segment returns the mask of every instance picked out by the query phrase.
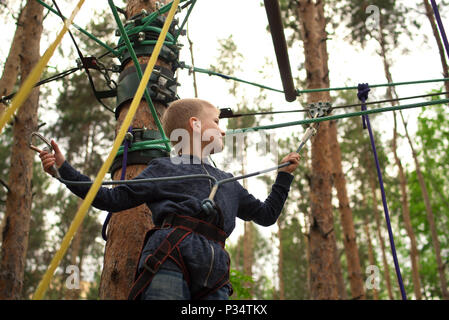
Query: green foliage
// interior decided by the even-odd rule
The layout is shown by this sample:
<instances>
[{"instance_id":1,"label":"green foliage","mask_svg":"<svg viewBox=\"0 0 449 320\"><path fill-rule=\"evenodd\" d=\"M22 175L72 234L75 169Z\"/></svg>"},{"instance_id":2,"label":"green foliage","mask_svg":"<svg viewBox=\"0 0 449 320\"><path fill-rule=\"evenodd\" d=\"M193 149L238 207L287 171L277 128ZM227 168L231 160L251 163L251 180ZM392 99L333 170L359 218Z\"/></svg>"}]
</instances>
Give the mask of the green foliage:
<instances>
[{"instance_id":1,"label":"green foliage","mask_svg":"<svg viewBox=\"0 0 449 320\"><path fill-rule=\"evenodd\" d=\"M244 275L241 271L235 269L231 269L230 272L230 281L232 285L233 289L233 294L230 298L230 299L235 300L247 300L251 298L251 294L250 289L247 284L252 284L254 283L253 279L249 276Z\"/></svg>"}]
</instances>

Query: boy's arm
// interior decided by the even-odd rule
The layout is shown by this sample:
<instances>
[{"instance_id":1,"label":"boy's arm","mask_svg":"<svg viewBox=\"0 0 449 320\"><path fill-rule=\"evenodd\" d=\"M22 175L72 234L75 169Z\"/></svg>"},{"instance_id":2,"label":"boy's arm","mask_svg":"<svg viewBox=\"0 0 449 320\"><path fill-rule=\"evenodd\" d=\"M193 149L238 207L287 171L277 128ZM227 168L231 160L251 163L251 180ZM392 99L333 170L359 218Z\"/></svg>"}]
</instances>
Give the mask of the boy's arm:
<instances>
[{"instance_id":1,"label":"boy's arm","mask_svg":"<svg viewBox=\"0 0 449 320\"><path fill-rule=\"evenodd\" d=\"M298 167L300 158L299 153L293 152L286 156L281 160L281 164L283 163L290 162L290 165L284 167L278 170L278 174L274 183L271 191L264 203L257 199L252 195L238 183L239 191L239 207L237 216L242 219L247 221L252 220L256 223L263 226L269 226L275 223L281 212L288 195L293 177L292 172Z\"/></svg>"},{"instance_id":2,"label":"boy's arm","mask_svg":"<svg viewBox=\"0 0 449 320\"><path fill-rule=\"evenodd\" d=\"M153 183L149 182L147 183L143 183L124 185L120 185L114 188L101 187L98 192L92 204L96 208L107 211L114 212L122 211L128 209L133 208L153 199L156 192L156 189ZM58 170L61 176L64 180L75 181L90 181L92 180L74 169L66 160ZM79 197L84 199L92 185L66 185L70 191ZM147 168L137 177L135 179L152 177L150 172Z\"/></svg>"},{"instance_id":3,"label":"boy's arm","mask_svg":"<svg viewBox=\"0 0 449 320\"><path fill-rule=\"evenodd\" d=\"M135 207L147 201L151 201L155 194L156 189L153 183L138 183L140 184L122 185L112 189L101 187L98 192L92 204L96 208L107 211L114 212L120 211ZM51 169L55 164L61 176L64 180L75 181L90 181L90 178L82 174L69 165L56 143L52 139L51 143L54 150L54 154L47 151L41 151L40 156L44 171L51 174ZM87 194L91 185L66 185L75 195L84 198ZM148 167L135 179L144 177L148 178L152 176Z\"/></svg>"},{"instance_id":4,"label":"boy's arm","mask_svg":"<svg viewBox=\"0 0 449 320\"><path fill-rule=\"evenodd\" d=\"M239 201L238 217L244 220L248 221L252 220L256 223L263 226L269 226L275 223L281 212L288 195L289 189L294 176L287 172L278 172L275 182L272 187L272 189L266 200L263 202L257 199L238 183L241 189L239 192L240 196Z\"/></svg>"}]
</instances>

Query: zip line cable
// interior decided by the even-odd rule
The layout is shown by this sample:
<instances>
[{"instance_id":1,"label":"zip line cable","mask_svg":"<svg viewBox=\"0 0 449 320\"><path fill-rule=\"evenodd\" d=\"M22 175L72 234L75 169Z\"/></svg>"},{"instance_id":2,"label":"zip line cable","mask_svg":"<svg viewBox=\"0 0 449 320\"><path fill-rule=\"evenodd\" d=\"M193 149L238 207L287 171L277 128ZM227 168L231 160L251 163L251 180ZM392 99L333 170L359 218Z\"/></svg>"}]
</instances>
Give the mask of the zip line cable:
<instances>
[{"instance_id":1,"label":"zip line cable","mask_svg":"<svg viewBox=\"0 0 449 320\"><path fill-rule=\"evenodd\" d=\"M307 112L310 110L306 109L293 110L273 111L260 112L242 113L234 114L230 108L222 108L222 114L220 114L220 118L231 118L248 116L263 115L268 115L290 113L296 113ZM437 93L433 93L422 95L390 99L368 102L366 102L365 105L371 105L387 103L405 100L407 100L437 96L449 94L449 92L441 92ZM360 107L363 105L359 103L360 104L352 104L333 107L331 109L339 109L355 107Z\"/></svg>"},{"instance_id":2,"label":"zip line cable","mask_svg":"<svg viewBox=\"0 0 449 320\"><path fill-rule=\"evenodd\" d=\"M365 115L370 114L380 113L392 111L415 108L449 103L449 99L443 99L439 100L423 102L412 104L378 108L369 110L349 113L340 114L331 116L327 116L314 119L308 119L278 124L252 127L230 130L227 131L226 134L236 134L250 131L267 130L280 128L299 125L308 124L315 122L319 122L353 117Z\"/></svg>"}]
</instances>

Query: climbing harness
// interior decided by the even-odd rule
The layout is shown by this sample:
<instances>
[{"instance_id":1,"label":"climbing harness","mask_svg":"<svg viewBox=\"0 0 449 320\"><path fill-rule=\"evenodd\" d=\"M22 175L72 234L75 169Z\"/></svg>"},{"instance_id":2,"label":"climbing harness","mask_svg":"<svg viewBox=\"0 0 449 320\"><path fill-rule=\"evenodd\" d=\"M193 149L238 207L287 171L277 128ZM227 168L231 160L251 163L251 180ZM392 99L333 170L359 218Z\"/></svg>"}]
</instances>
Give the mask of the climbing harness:
<instances>
[{"instance_id":1,"label":"climbing harness","mask_svg":"<svg viewBox=\"0 0 449 320\"><path fill-rule=\"evenodd\" d=\"M407 301L407 298L402 278L401 272L398 261L390 219L389 213L381 170L377 152L373 133L368 115L363 115L362 118L363 124L363 128L368 130L369 134L377 172L381 193L385 216L393 258L397 277L401 293L402 299ZM358 92L357 96L362 103L362 111L366 111L366 105L365 103L368 98L368 96L370 89L368 84L359 84L358 88Z\"/></svg>"},{"instance_id":2,"label":"climbing harness","mask_svg":"<svg viewBox=\"0 0 449 320\"><path fill-rule=\"evenodd\" d=\"M213 224L207 221L211 218L210 212L206 213L203 209L198 215L194 217L175 214L168 215L164 220L162 224L152 229L146 234L144 244L141 251L141 254L145 245L153 233L158 230L172 228L168 236L164 239L159 247L145 259L142 271L136 270L135 281L128 295L128 299L133 300L138 299L142 293L149 285L162 264L169 258L176 263L181 270L189 286L190 286L190 275L186 267L179 248L179 244L189 235L193 233L201 235L207 239L218 243L224 250L227 235L223 230L223 215L220 210L215 210L214 214L216 214L219 220L218 224ZM205 288L199 292L192 292L192 299L199 299L218 290L226 284L230 285L229 278L229 268L220 278L216 283L209 288Z\"/></svg>"}]
</instances>

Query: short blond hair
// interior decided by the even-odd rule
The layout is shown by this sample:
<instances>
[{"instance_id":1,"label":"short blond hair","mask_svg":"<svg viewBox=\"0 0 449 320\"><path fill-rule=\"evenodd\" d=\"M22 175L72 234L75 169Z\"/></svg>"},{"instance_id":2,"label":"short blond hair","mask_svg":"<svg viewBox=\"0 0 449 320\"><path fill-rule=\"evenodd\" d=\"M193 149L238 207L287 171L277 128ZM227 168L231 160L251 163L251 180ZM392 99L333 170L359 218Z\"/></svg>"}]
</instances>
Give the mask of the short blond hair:
<instances>
[{"instance_id":1,"label":"short blond hair","mask_svg":"<svg viewBox=\"0 0 449 320\"><path fill-rule=\"evenodd\" d=\"M189 98L187 99L183 99L177 100L173 102L169 105L162 118L162 124L165 134L169 138L174 130L179 129L189 129L189 119L192 117L199 117L205 108L210 108L208 107L217 108L207 101L201 99L195 98ZM172 141L173 145L179 141Z\"/></svg>"}]
</instances>

